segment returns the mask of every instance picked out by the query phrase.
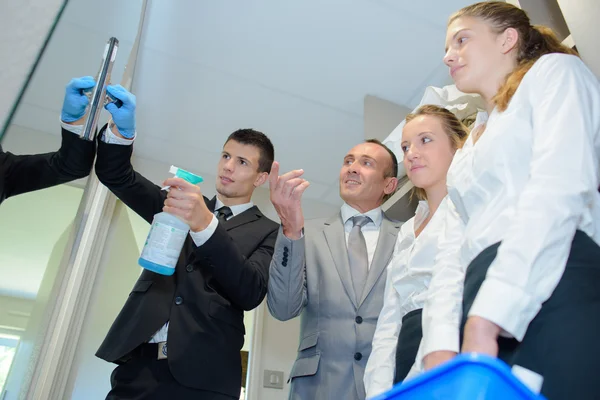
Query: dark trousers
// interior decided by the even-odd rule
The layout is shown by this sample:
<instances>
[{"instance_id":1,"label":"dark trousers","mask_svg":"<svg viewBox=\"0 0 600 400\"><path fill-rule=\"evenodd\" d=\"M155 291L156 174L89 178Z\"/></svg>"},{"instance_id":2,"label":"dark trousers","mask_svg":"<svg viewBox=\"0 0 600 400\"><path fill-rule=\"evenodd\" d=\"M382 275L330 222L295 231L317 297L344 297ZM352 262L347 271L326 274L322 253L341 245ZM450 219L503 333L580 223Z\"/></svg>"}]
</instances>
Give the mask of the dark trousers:
<instances>
[{"instance_id":1,"label":"dark trousers","mask_svg":"<svg viewBox=\"0 0 600 400\"><path fill-rule=\"evenodd\" d=\"M519 365L542 375L544 379L541 393L551 400L585 400L600 399L600 381L598 377L600 354L600 247L583 232L577 231L572 242L571 250L564 273L555 290L529 325L525 336L521 344L513 339L502 338L498 339L499 349L499 358L511 365ZM465 279L463 299L463 317L461 333L461 341L467 316L490 265L497 253L499 243L482 251L469 265Z\"/></svg>"},{"instance_id":2,"label":"dark trousers","mask_svg":"<svg viewBox=\"0 0 600 400\"><path fill-rule=\"evenodd\" d=\"M170 372L167 359L157 360L158 344L144 344L133 351L134 355L126 362L116 367L111 376L111 389L105 400L188 400L239 400L234 397L223 394L186 387L178 383Z\"/></svg>"},{"instance_id":3,"label":"dark trousers","mask_svg":"<svg viewBox=\"0 0 600 400\"><path fill-rule=\"evenodd\" d=\"M401 382L405 379L414 363L417 355L418 350L422 337L422 308L408 313L402 318L402 324L397 343L396 352L396 364L394 380L394 384Z\"/></svg>"}]
</instances>

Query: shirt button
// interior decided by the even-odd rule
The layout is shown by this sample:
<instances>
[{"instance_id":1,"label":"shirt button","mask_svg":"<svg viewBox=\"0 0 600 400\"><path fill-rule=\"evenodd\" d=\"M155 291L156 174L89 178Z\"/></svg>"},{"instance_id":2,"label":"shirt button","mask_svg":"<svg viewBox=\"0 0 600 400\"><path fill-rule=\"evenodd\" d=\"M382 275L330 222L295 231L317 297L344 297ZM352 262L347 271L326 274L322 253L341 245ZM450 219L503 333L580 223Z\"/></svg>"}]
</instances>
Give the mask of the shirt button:
<instances>
[{"instance_id":1,"label":"shirt button","mask_svg":"<svg viewBox=\"0 0 600 400\"><path fill-rule=\"evenodd\" d=\"M360 352L356 352L354 355L354 359L357 361L360 361L362 358L362 354Z\"/></svg>"},{"instance_id":2,"label":"shirt button","mask_svg":"<svg viewBox=\"0 0 600 400\"><path fill-rule=\"evenodd\" d=\"M287 267L287 260L284 260L282 263L283 268L284 267Z\"/></svg>"},{"instance_id":3,"label":"shirt button","mask_svg":"<svg viewBox=\"0 0 600 400\"><path fill-rule=\"evenodd\" d=\"M194 268L193 265L190 264L186 266L186 271L189 272L193 272Z\"/></svg>"},{"instance_id":4,"label":"shirt button","mask_svg":"<svg viewBox=\"0 0 600 400\"><path fill-rule=\"evenodd\" d=\"M355 319L355 320L357 324L361 324L363 322L363 318L361 316L357 316Z\"/></svg>"},{"instance_id":5,"label":"shirt button","mask_svg":"<svg viewBox=\"0 0 600 400\"><path fill-rule=\"evenodd\" d=\"M177 305L181 305L183 302L183 298L179 296L178 295L175 299L175 304Z\"/></svg>"}]
</instances>

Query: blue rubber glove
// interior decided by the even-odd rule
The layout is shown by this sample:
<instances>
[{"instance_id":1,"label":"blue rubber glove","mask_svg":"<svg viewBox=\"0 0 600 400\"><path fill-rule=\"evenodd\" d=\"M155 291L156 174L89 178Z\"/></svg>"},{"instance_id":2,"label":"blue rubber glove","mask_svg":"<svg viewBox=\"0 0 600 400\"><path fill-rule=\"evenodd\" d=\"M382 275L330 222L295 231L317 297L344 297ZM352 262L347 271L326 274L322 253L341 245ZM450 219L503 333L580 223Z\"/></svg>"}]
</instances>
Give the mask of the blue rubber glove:
<instances>
[{"instance_id":1,"label":"blue rubber glove","mask_svg":"<svg viewBox=\"0 0 600 400\"><path fill-rule=\"evenodd\" d=\"M92 76L86 76L84 77L72 79L66 87L62 110L61 113L61 120L68 123L76 121L85 115L86 109L89 103L89 100L84 93L84 91L92 88L97 84Z\"/></svg>"},{"instance_id":2,"label":"blue rubber glove","mask_svg":"<svg viewBox=\"0 0 600 400\"><path fill-rule=\"evenodd\" d=\"M114 122L118 129L120 134L126 138L130 139L135 136L136 128L135 118L136 98L135 96L120 85L109 85L106 90L109 95L116 99L120 100L122 103L119 108L114 102L106 104L104 108L111 113Z\"/></svg>"}]
</instances>

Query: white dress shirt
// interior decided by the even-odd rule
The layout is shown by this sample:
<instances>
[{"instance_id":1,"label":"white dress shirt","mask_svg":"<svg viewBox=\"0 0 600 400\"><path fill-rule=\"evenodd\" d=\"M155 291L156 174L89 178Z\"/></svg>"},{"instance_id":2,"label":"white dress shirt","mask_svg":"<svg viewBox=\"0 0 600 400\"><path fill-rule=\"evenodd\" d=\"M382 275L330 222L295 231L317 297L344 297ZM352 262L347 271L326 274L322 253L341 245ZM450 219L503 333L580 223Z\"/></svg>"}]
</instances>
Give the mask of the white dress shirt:
<instances>
[{"instance_id":1,"label":"white dress shirt","mask_svg":"<svg viewBox=\"0 0 600 400\"><path fill-rule=\"evenodd\" d=\"M383 212L380 206L365 213L361 213L349 205L344 203L341 208L341 214L345 232L346 244L347 246L348 244L349 235L352 229L353 225L352 217L359 215L363 215L368 217L372 220L364 225L361 229L366 242L368 258L368 268L370 268L376 249L381 225L383 217Z\"/></svg>"},{"instance_id":2,"label":"white dress shirt","mask_svg":"<svg viewBox=\"0 0 600 400\"><path fill-rule=\"evenodd\" d=\"M580 229L600 245L600 196L597 190L600 184L600 85L597 79L578 57L561 54L549 54L540 58L525 76L506 110L500 113L496 109L490 114L486 129L474 145L471 139L454 159L448 175L448 192L453 204L447 213L445 238L451 238L442 242L435 269L451 276L464 276L465 268L484 249L497 242L502 243L470 310L469 316L480 316L502 327L502 335L522 340L529 324L556 287L564 271L575 230ZM437 277L434 271L427 306L432 312L424 321L430 331L424 341L424 355L436 350L458 351L458 333L462 300L448 305L448 292L462 295L462 279L459 287L447 288L446 294L431 289Z\"/></svg>"},{"instance_id":3,"label":"white dress shirt","mask_svg":"<svg viewBox=\"0 0 600 400\"><path fill-rule=\"evenodd\" d=\"M455 252L462 242L464 236L465 222L457 216L455 207L449 196L447 197L445 213L443 217L444 222L438 240L438 252L434 263L432 276L427 294L427 299L423 308L422 323L423 338L415 361L415 365L408 375L407 380L423 371L422 357L432 352L444 350L458 352L459 346L459 337L458 333L462 311L463 284L464 280L465 266L457 262L448 262L450 257L455 257ZM473 136L469 135L462 148L456 151L448 173L458 174L461 168L470 169L470 164L464 161L473 145ZM483 124L487 122L488 116L486 112L479 112L473 127L473 132Z\"/></svg>"},{"instance_id":4,"label":"white dress shirt","mask_svg":"<svg viewBox=\"0 0 600 400\"><path fill-rule=\"evenodd\" d=\"M366 366L364 378L365 387L368 398L378 395L392 388L396 363L395 359L397 342L402 323L402 318L409 312L423 308L426 298L435 258L438 250L438 239L443 227L444 216L447 206L447 199L444 198L426 226L416 238L415 230L419 228L428 217L430 212L427 201L419 201L415 216L402 225L396 244L393 257L388 266L383 307L379 316L372 344L372 350Z\"/></svg>"}]
</instances>

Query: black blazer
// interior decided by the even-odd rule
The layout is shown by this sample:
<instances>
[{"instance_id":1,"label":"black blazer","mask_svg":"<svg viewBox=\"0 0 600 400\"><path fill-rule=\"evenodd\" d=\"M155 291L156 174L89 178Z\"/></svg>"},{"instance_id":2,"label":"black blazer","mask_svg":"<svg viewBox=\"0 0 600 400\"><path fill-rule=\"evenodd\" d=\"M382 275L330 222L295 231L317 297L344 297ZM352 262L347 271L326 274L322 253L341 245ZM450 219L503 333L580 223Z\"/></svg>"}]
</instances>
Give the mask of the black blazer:
<instances>
[{"instance_id":1,"label":"black blazer","mask_svg":"<svg viewBox=\"0 0 600 400\"><path fill-rule=\"evenodd\" d=\"M173 276L165 276L144 270L96 354L106 361L120 363L126 361L130 352L146 341L169 320L168 343L168 362L171 373L180 384L189 387L223 393L238 398L241 386L241 350L244 339L243 311L257 307L265 297L268 285L268 272L279 225L265 217L256 206L220 224L214 234L202 247L196 247L189 234ZM127 205L150 223L155 214L162 211L166 193L135 171L130 162L132 146L109 144L99 141L96 172L100 180ZM206 199L209 209L214 210L215 200ZM125 268L137 268L128 264Z\"/></svg>"},{"instance_id":2,"label":"black blazer","mask_svg":"<svg viewBox=\"0 0 600 400\"><path fill-rule=\"evenodd\" d=\"M9 152L4 152L0 145L0 203L7 198L13 196L54 186L88 176L94 162L96 144L92 141L83 140L77 135L62 129L62 143L59 151L42 154L28 155L16 155Z\"/></svg>"}]
</instances>

